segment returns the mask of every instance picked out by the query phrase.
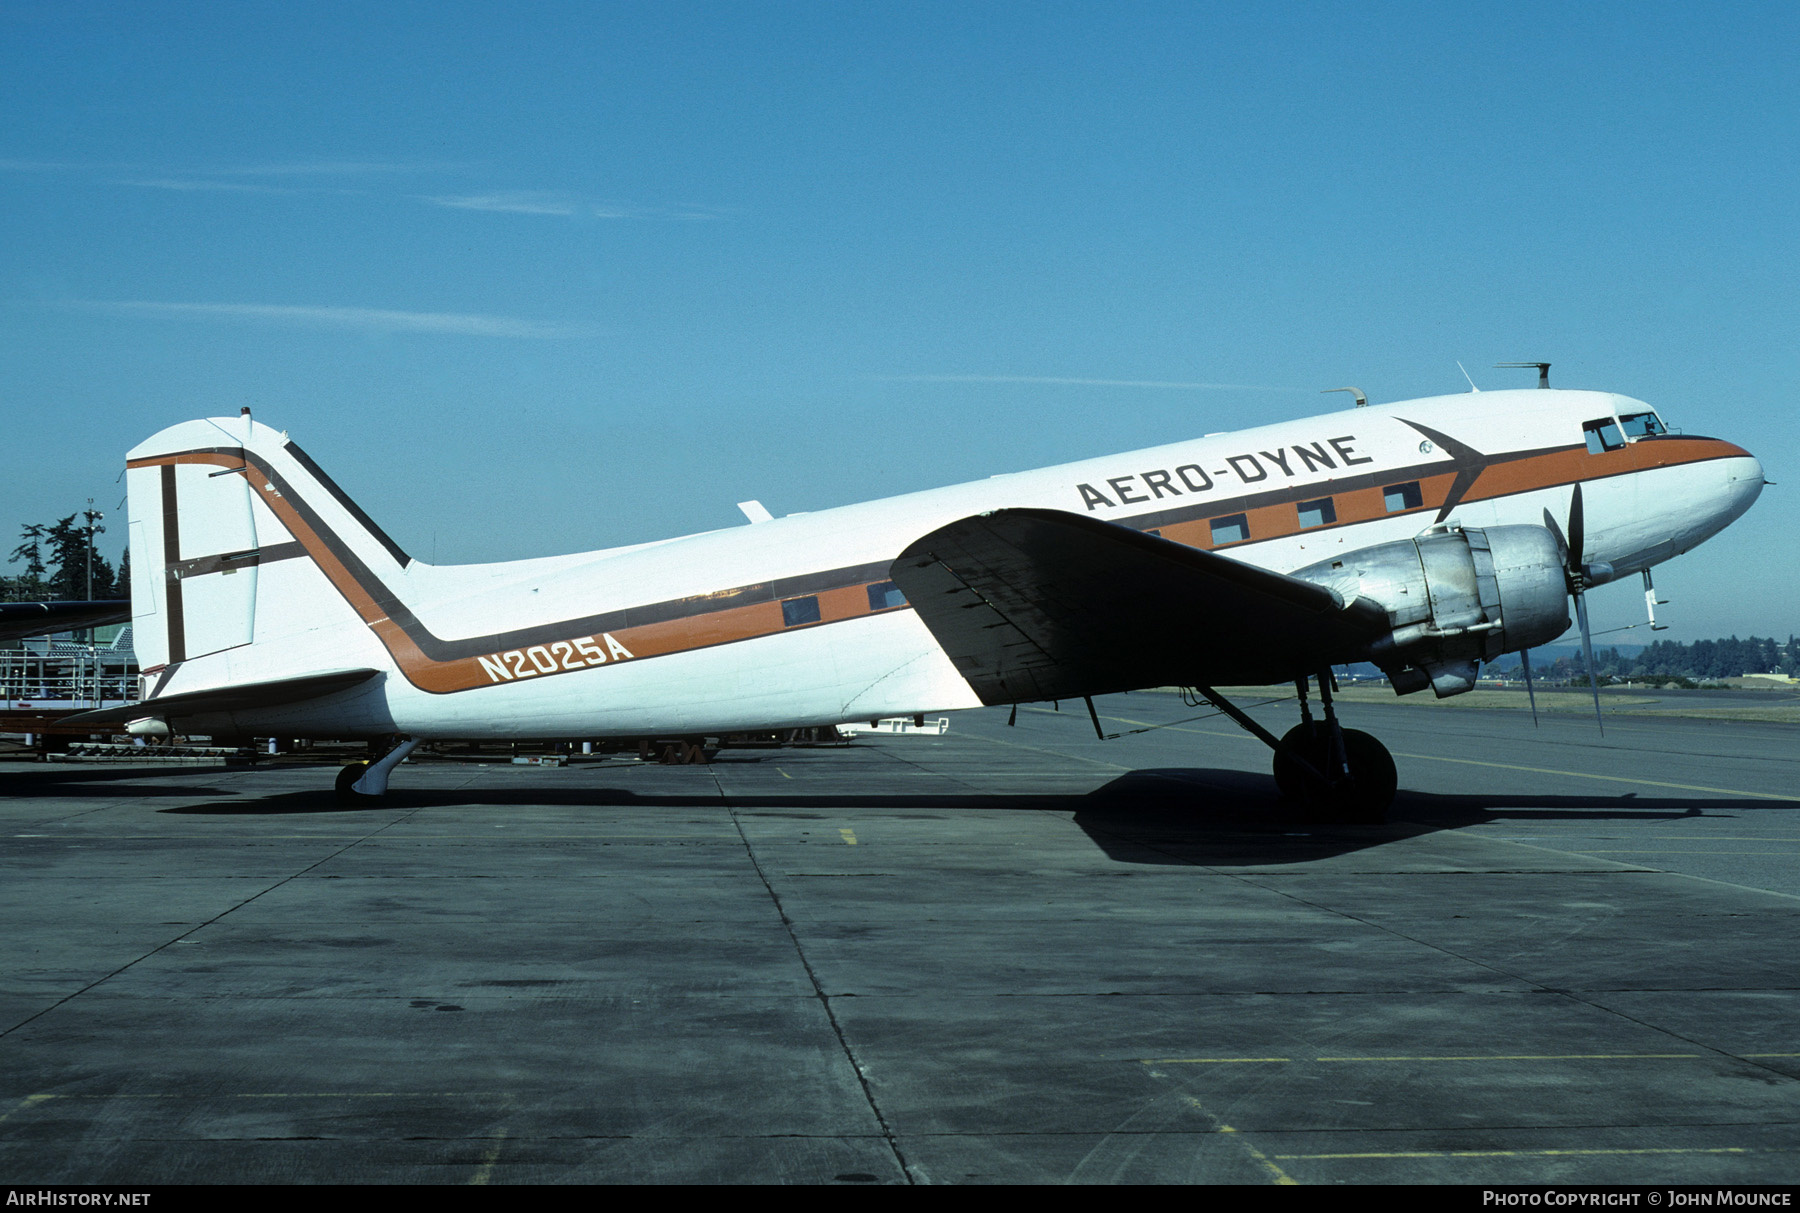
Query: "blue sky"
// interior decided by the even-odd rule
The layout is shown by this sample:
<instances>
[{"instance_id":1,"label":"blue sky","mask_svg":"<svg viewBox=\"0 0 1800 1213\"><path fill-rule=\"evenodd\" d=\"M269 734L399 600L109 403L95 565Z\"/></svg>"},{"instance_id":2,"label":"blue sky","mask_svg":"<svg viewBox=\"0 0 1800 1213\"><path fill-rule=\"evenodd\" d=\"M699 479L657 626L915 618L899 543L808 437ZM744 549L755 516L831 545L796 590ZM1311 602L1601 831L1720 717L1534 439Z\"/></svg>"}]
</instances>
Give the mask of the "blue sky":
<instances>
[{"instance_id":1,"label":"blue sky","mask_svg":"<svg viewBox=\"0 0 1800 1213\"><path fill-rule=\"evenodd\" d=\"M1741 441L1781 483L1796 465L1798 10L1770 5L1108 4L44 4L0 2L0 396L11 452L0 526L58 518L92 498L114 514L123 450L168 423L239 408L290 433L411 552L445 563L573 551L737 524L746 497L789 513L1339 408L1318 389L1354 382L1379 401L1463 390L1460 359L1483 387L1528 386L1531 373L1486 369L1502 360L1549 358L1557 386L1608 388L1652 401L1675 426ZM1728 533L1660 571L1674 638L1800 632L1797 490L1780 484ZM1631 623L1642 609L1636 583L1595 591L1596 628Z\"/></svg>"}]
</instances>

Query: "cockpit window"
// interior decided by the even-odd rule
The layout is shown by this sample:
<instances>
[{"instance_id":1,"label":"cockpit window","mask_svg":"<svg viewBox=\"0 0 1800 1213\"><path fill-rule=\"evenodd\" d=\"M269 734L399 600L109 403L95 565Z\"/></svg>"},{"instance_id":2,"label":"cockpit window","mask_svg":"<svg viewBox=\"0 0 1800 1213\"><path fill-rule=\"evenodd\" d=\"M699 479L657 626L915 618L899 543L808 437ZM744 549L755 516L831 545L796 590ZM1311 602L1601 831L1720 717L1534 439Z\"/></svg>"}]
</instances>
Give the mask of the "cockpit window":
<instances>
[{"instance_id":1,"label":"cockpit window","mask_svg":"<svg viewBox=\"0 0 1800 1213\"><path fill-rule=\"evenodd\" d=\"M1626 444L1618 424L1612 417L1606 417L1585 422L1583 427L1588 451L1595 454L1605 451L1621 449Z\"/></svg>"},{"instance_id":2,"label":"cockpit window","mask_svg":"<svg viewBox=\"0 0 1800 1213\"><path fill-rule=\"evenodd\" d=\"M1629 438L1666 434L1667 430L1656 414L1649 412L1623 415L1618 419L1624 434Z\"/></svg>"}]
</instances>

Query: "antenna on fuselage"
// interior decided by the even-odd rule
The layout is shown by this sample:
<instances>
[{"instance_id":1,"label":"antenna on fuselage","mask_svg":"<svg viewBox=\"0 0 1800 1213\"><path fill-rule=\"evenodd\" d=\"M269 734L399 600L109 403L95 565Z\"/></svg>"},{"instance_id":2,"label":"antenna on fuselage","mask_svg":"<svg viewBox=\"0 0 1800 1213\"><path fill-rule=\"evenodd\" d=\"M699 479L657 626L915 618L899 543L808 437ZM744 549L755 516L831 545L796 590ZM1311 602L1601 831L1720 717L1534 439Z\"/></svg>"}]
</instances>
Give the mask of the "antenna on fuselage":
<instances>
[{"instance_id":1,"label":"antenna on fuselage","mask_svg":"<svg viewBox=\"0 0 1800 1213\"><path fill-rule=\"evenodd\" d=\"M1525 368L1536 367L1539 372L1538 388L1547 390L1549 386L1548 372L1551 365L1549 362L1528 362L1512 362L1495 364L1495 368Z\"/></svg>"},{"instance_id":2,"label":"antenna on fuselage","mask_svg":"<svg viewBox=\"0 0 1800 1213\"><path fill-rule=\"evenodd\" d=\"M1458 360L1457 363L1459 369L1469 383L1471 388L1471 392L1479 394L1480 390L1466 370L1466 368Z\"/></svg>"},{"instance_id":3,"label":"antenna on fuselage","mask_svg":"<svg viewBox=\"0 0 1800 1213\"><path fill-rule=\"evenodd\" d=\"M1322 390L1321 394L1328 394L1334 392L1348 392L1353 394L1356 407L1366 407L1367 401L1365 394L1358 388L1350 386Z\"/></svg>"}]
</instances>

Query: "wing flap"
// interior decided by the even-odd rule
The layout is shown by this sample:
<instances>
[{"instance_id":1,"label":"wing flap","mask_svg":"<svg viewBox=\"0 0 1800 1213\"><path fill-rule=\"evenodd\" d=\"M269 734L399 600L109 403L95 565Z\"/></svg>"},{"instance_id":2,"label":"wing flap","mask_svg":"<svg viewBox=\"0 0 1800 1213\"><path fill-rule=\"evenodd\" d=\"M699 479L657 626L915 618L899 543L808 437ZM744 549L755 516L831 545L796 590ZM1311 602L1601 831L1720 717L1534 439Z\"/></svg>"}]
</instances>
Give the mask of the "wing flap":
<instances>
[{"instance_id":1,"label":"wing flap","mask_svg":"<svg viewBox=\"0 0 1800 1213\"><path fill-rule=\"evenodd\" d=\"M919 538L893 563L891 576L983 702L997 703L1073 697L1159 685L1258 684L1288 680L1349 659L1388 628L1386 613L1367 601L1348 604L1327 588L1110 523L1053 510L1009 509L959 520Z\"/></svg>"}]
</instances>

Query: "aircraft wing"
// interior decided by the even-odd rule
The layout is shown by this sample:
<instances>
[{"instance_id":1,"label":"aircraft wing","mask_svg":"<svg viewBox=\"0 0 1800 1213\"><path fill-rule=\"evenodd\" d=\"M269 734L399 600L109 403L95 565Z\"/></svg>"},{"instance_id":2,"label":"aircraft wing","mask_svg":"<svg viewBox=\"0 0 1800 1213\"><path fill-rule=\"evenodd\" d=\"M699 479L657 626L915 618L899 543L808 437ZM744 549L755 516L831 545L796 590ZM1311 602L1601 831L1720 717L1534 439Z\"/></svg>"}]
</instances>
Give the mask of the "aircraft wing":
<instances>
[{"instance_id":1,"label":"aircraft wing","mask_svg":"<svg viewBox=\"0 0 1800 1213\"><path fill-rule=\"evenodd\" d=\"M290 705L348 690L381 675L379 670L363 668L330 671L290 678L237 684L205 690L167 695L119 707L88 711L65 718L64 723L102 725L148 718L180 718Z\"/></svg>"},{"instance_id":2,"label":"aircraft wing","mask_svg":"<svg viewBox=\"0 0 1800 1213\"><path fill-rule=\"evenodd\" d=\"M114 601L75 601L0 603L0 640L101 626L130 621L132 614L130 600Z\"/></svg>"},{"instance_id":3,"label":"aircraft wing","mask_svg":"<svg viewBox=\"0 0 1800 1213\"><path fill-rule=\"evenodd\" d=\"M1007 509L959 520L919 538L892 563L891 576L951 660L986 704L1068 698L1162 685L1256 685L1293 679L1348 660L1390 628L1386 612L1368 600L1347 604L1331 589L1113 524L1051 509Z\"/></svg>"}]
</instances>

